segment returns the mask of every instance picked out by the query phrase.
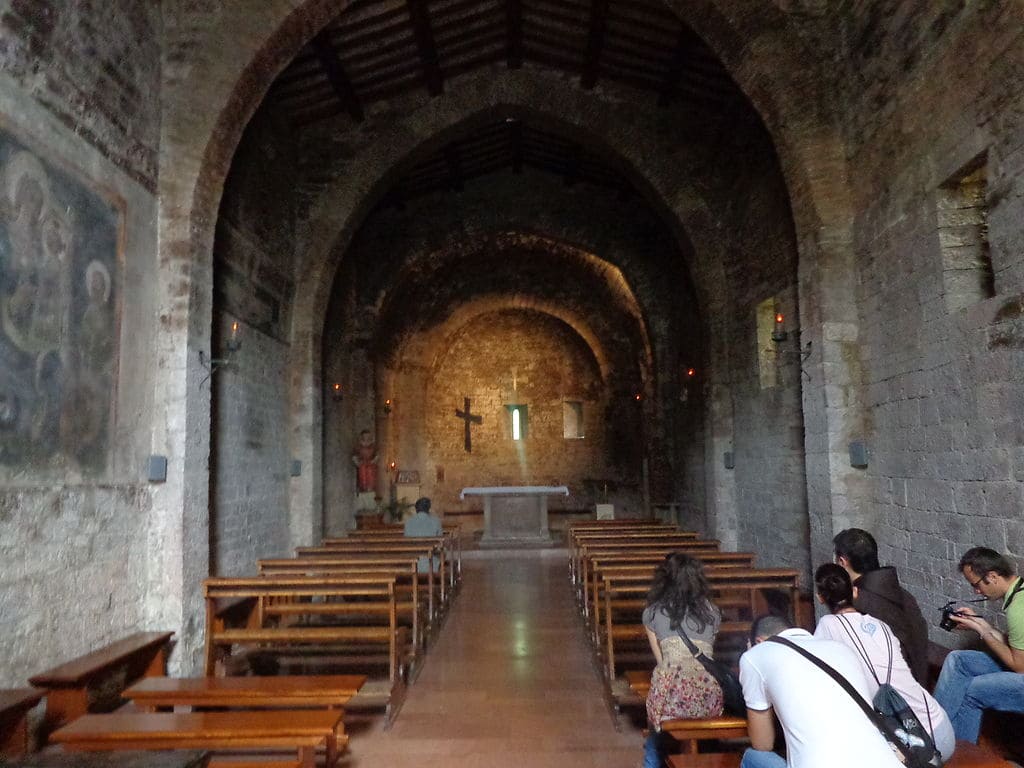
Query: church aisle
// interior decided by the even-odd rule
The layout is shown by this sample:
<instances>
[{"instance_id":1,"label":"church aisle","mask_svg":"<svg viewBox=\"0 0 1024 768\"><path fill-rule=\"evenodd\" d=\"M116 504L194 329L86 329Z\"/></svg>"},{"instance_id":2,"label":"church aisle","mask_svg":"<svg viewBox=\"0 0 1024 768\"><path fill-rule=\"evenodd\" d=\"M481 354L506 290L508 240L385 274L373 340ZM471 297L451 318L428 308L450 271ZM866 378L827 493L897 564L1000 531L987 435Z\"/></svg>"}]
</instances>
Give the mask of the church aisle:
<instances>
[{"instance_id":1,"label":"church aisle","mask_svg":"<svg viewBox=\"0 0 1024 768\"><path fill-rule=\"evenodd\" d=\"M569 589L566 558L549 550L524 554L464 560L463 588L390 732L382 731L380 718L365 732L356 723L350 730L349 753L338 763L348 768L556 768L630 768L640 764L642 741L639 732L628 727L617 733L602 699L600 682L590 660L590 651Z\"/></svg>"}]
</instances>

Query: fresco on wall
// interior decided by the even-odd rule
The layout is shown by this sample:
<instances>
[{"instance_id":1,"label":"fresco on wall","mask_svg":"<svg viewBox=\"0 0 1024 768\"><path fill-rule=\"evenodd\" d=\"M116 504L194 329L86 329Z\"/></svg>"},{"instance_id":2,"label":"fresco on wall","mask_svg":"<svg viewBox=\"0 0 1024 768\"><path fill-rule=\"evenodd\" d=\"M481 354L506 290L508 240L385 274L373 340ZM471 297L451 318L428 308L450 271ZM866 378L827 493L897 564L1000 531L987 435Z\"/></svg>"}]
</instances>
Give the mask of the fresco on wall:
<instances>
[{"instance_id":1,"label":"fresco on wall","mask_svg":"<svg viewBox=\"0 0 1024 768\"><path fill-rule=\"evenodd\" d=\"M117 359L120 270L119 247L120 213L108 200L85 187L80 181L37 156L0 128L0 468L9 471L71 469L94 475L106 471Z\"/></svg>"}]
</instances>

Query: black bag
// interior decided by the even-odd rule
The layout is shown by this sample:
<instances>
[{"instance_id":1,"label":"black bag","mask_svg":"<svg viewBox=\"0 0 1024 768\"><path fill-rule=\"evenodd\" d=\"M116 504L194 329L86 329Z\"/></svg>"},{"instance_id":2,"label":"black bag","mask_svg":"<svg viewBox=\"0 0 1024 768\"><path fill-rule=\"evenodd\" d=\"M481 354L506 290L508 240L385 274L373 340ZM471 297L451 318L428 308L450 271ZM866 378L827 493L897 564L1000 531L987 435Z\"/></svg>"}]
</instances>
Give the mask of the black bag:
<instances>
[{"instance_id":1,"label":"black bag","mask_svg":"<svg viewBox=\"0 0 1024 768\"><path fill-rule=\"evenodd\" d=\"M930 711L929 714L929 729L926 729L904 698L891 684L893 661L893 649L892 636L883 623L881 627L888 647L888 664L886 678L884 682L879 679L862 640L857 635L847 619L842 614L837 614L840 623L854 645L879 687L872 701L873 707L899 739L917 758L922 766L940 766L943 758L936 747L931 730Z\"/></svg>"},{"instance_id":2,"label":"black bag","mask_svg":"<svg viewBox=\"0 0 1024 768\"><path fill-rule=\"evenodd\" d=\"M747 712L741 684L739 680L729 667L720 662L708 657L694 645L680 625L678 633L693 656L718 683L722 691L724 707L724 714L737 717L745 717Z\"/></svg>"},{"instance_id":3,"label":"black bag","mask_svg":"<svg viewBox=\"0 0 1024 768\"><path fill-rule=\"evenodd\" d=\"M783 637L775 636L768 639L769 642L774 642L793 649L820 668L840 685L862 709L897 753L908 768L931 768L940 764L939 752L932 747L936 760L927 759L906 744L881 714L874 709L844 677L829 665L796 644ZM904 700L903 705L907 706Z\"/></svg>"}]
</instances>

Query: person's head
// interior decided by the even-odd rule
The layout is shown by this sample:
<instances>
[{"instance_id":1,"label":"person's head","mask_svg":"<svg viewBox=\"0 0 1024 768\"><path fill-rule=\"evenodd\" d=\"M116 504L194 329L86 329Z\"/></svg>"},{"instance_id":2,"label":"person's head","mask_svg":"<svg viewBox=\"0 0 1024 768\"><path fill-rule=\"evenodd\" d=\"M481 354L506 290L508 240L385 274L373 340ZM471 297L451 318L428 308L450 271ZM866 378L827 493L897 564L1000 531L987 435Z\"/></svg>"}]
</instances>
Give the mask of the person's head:
<instances>
[{"instance_id":1,"label":"person's head","mask_svg":"<svg viewBox=\"0 0 1024 768\"><path fill-rule=\"evenodd\" d=\"M1000 599L1006 594L1015 575L1014 566L1005 556L987 547L975 547L965 552L958 564L962 574L975 592L989 599Z\"/></svg>"},{"instance_id":2,"label":"person's head","mask_svg":"<svg viewBox=\"0 0 1024 768\"><path fill-rule=\"evenodd\" d=\"M417 513L429 513L431 508L431 500L427 497L422 497L417 499L414 506Z\"/></svg>"},{"instance_id":3,"label":"person's head","mask_svg":"<svg viewBox=\"0 0 1024 768\"><path fill-rule=\"evenodd\" d=\"M751 628L750 645L752 646L764 641L773 636L778 634L792 626L785 618L776 615L768 614L757 617L754 621Z\"/></svg>"},{"instance_id":4,"label":"person's head","mask_svg":"<svg viewBox=\"0 0 1024 768\"><path fill-rule=\"evenodd\" d=\"M863 529L855 528L850 528L840 532L833 540L836 562L844 568L853 580L861 575L879 568L877 543L872 535Z\"/></svg>"},{"instance_id":5,"label":"person's head","mask_svg":"<svg viewBox=\"0 0 1024 768\"><path fill-rule=\"evenodd\" d=\"M651 588L648 593L647 603L661 608L670 619L670 627L675 630L679 627L686 616L691 617L702 630L706 625L714 622L715 613L710 599L711 590L701 561L683 552L675 552L667 555L662 563L656 568Z\"/></svg>"},{"instance_id":6,"label":"person's head","mask_svg":"<svg viewBox=\"0 0 1024 768\"><path fill-rule=\"evenodd\" d=\"M360 432L359 437L359 443L364 446L368 446L373 444L373 438L372 434L369 430L365 429Z\"/></svg>"},{"instance_id":7,"label":"person's head","mask_svg":"<svg viewBox=\"0 0 1024 768\"><path fill-rule=\"evenodd\" d=\"M819 598L829 609L831 613L836 613L842 609L852 607L854 598L852 581L849 574L842 566L832 563L827 563L820 566L815 573L815 585Z\"/></svg>"}]
</instances>

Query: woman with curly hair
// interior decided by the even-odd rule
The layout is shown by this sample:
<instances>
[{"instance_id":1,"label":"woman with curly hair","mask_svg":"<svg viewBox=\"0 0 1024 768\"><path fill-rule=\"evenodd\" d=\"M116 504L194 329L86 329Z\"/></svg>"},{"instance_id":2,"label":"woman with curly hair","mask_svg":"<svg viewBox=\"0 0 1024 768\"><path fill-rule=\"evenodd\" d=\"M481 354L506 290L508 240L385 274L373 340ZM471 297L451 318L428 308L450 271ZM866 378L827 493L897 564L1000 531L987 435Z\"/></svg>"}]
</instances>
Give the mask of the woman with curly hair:
<instances>
[{"instance_id":1,"label":"woman with curly hair","mask_svg":"<svg viewBox=\"0 0 1024 768\"><path fill-rule=\"evenodd\" d=\"M643 623L656 661L646 705L651 730L644 747L644 768L660 768L663 764L668 739L660 730L660 723L668 719L713 717L723 712L723 696L719 684L704 668L689 649L684 636L700 651L710 658L721 619L720 610L711 602L711 589L700 561L682 552L676 552L668 555L656 570L643 615Z\"/></svg>"}]
</instances>

